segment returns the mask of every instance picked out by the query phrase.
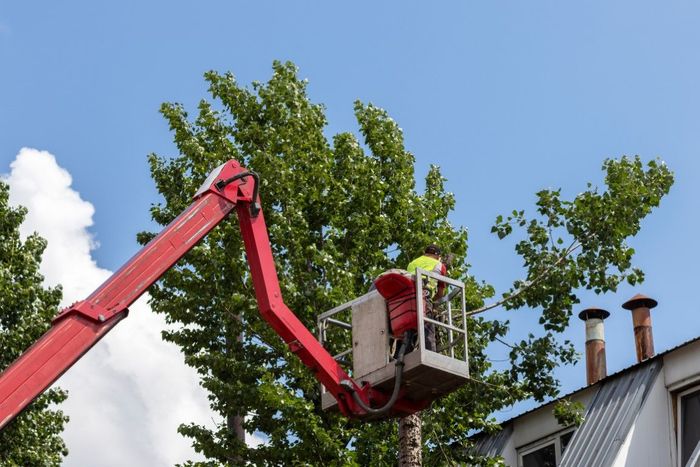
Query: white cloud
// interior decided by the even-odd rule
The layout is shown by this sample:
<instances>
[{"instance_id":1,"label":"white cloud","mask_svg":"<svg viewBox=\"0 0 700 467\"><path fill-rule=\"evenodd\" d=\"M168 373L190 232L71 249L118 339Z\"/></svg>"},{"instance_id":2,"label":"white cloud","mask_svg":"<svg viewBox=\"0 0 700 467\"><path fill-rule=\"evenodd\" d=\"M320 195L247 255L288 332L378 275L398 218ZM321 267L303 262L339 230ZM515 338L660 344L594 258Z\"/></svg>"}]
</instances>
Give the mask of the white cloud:
<instances>
[{"instance_id":1,"label":"white cloud","mask_svg":"<svg viewBox=\"0 0 700 467\"><path fill-rule=\"evenodd\" d=\"M122 322L58 381L58 385L70 391L69 399L61 408L72 417L63 435L70 451L65 466L170 466L177 462L197 458L188 441L175 431L180 423L192 421L207 425L213 424L205 391L199 387L196 372L185 365L177 346L161 341L160 332L167 327L163 317L150 311L145 296L131 307L130 316ZM54 156L45 151L23 148L11 165L11 173L4 178L10 184L10 203L28 208L28 215L21 229L23 236L35 231L49 241L41 266L47 285L62 284L64 288L63 305L85 298L112 273L99 267L90 254L95 245L88 229L93 223L94 207L71 188L72 179L69 173L58 165Z\"/></svg>"}]
</instances>

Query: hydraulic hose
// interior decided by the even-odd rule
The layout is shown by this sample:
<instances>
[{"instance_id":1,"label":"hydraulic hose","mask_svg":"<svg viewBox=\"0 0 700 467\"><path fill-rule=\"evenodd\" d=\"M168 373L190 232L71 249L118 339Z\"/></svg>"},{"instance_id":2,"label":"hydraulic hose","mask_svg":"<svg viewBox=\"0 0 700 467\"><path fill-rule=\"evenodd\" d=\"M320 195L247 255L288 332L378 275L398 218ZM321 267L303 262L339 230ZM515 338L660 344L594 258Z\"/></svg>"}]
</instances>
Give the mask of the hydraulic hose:
<instances>
[{"instance_id":1,"label":"hydraulic hose","mask_svg":"<svg viewBox=\"0 0 700 467\"><path fill-rule=\"evenodd\" d=\"M236 180L250 176L253 177L254 181L252 200L250 207L251 216L255 217L257 216L261 208L257 201L258 197L259 183L259 177L257 173L251 171L247 171L235 175L227 179L218 181L216 184L217 189L222 190L226 186Z\"/></svg>"},{"instance_id":2,"label":"hydraulic hose","mask_svg":"<svg viewBox=\"0 0 700 467\"><path fill-rule=\"evenodd\" d=\"M340 384L351 393L354 401L364 410L371 415L382 415L389 411L397 401L402 381L403 370L405 365L403 359L409 344L412 339L413 332L409 330L405 332L403 338L401 346L398 351L395 366L395 378L394 387L391 396L384 406L377 408L372 408L365 403L355 389L351 381L347 380L343 380Z\"/></svg>"}]
</instances>

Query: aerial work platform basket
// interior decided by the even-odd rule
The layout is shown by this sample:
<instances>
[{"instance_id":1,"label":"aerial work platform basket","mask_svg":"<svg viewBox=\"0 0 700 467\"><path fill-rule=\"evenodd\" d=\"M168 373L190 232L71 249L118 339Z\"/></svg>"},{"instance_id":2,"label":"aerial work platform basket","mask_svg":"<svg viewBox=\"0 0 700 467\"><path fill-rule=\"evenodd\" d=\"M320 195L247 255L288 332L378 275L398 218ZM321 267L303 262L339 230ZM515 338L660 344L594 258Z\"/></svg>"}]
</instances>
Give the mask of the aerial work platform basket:
<instances>
[{"instance_id":1,"label":"aerial work platform basket","mask_svg":"<svg viewBox=\"0 0 700 467\"><path fill-rule=\"evenodd\" d=\"M453 391L465 383L469 377L467 334L467 321L463 282L417 268L415 277L402 270L388 271L376 280L377 289L322 314L318 318L319 340L357 383L370 385L385 392L391 392L396 381L395 360L397 349L406 331L413 331L413 336L403 360L404 365L401 383L401 398L408 401L426 404ZM337 410L337 400L321 386L323 410ZM444 284L443 297L436 299L430 298L435 282Z\"/></svg>"}]
</instances>

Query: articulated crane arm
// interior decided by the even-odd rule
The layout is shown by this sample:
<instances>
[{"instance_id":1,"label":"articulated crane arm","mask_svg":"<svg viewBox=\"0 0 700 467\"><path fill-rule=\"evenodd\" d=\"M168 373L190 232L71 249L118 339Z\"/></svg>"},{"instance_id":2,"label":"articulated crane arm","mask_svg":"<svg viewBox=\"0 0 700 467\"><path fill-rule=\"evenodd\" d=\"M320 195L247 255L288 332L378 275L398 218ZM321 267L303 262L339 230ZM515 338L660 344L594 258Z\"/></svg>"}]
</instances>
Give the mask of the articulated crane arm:
<instances>
[{"instance_id":1,"label":"articulated crane arm","mask_svg":"<svg viewBox=\"0 0 700 467\"><path fill-rule=\"evenodd\" d=\"M353 400L359 396L363 405L386 403L390 397L368 385L359 387L285 304L282 297L263 214L260 209L257 175L246 170L235 161L229 161L214 170L196 194L191 205L85 300L75 303L58 314L48 331L0 375L0 430L4 427L66 371L119 322L128 315L128 307L210 231L236 209L249 263L259 309L263 317L335 398L342 413L349 417L362 418L371 415ZM423 407L399 398L387 415L403 415L413 413Z\"/></svg>"}]
</instances>

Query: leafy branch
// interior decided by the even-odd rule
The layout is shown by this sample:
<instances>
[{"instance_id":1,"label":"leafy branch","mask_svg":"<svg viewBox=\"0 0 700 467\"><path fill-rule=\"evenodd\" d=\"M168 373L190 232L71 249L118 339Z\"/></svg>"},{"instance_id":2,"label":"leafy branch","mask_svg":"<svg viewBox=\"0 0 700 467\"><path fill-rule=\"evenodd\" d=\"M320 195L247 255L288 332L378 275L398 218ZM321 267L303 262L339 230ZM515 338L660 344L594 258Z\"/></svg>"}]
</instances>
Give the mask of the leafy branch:
<instances>
[{"instance_id":1,"label":"leafy branch","mask_svg":"<svg viewBox=\"0 0 700 467\"><path fill-rule=\"evenodd\" d=\"M527 284L514 292L506 295L501 299L495 302L470 311L465 314L468 316L472 316L501 306L516 298L527 291L542 280L546 278L552 270L559 266L564 260L576 250L583 245L575 240L555 262L550 265L531 281L523 281Z\"/></svg>"}]
</instances>

